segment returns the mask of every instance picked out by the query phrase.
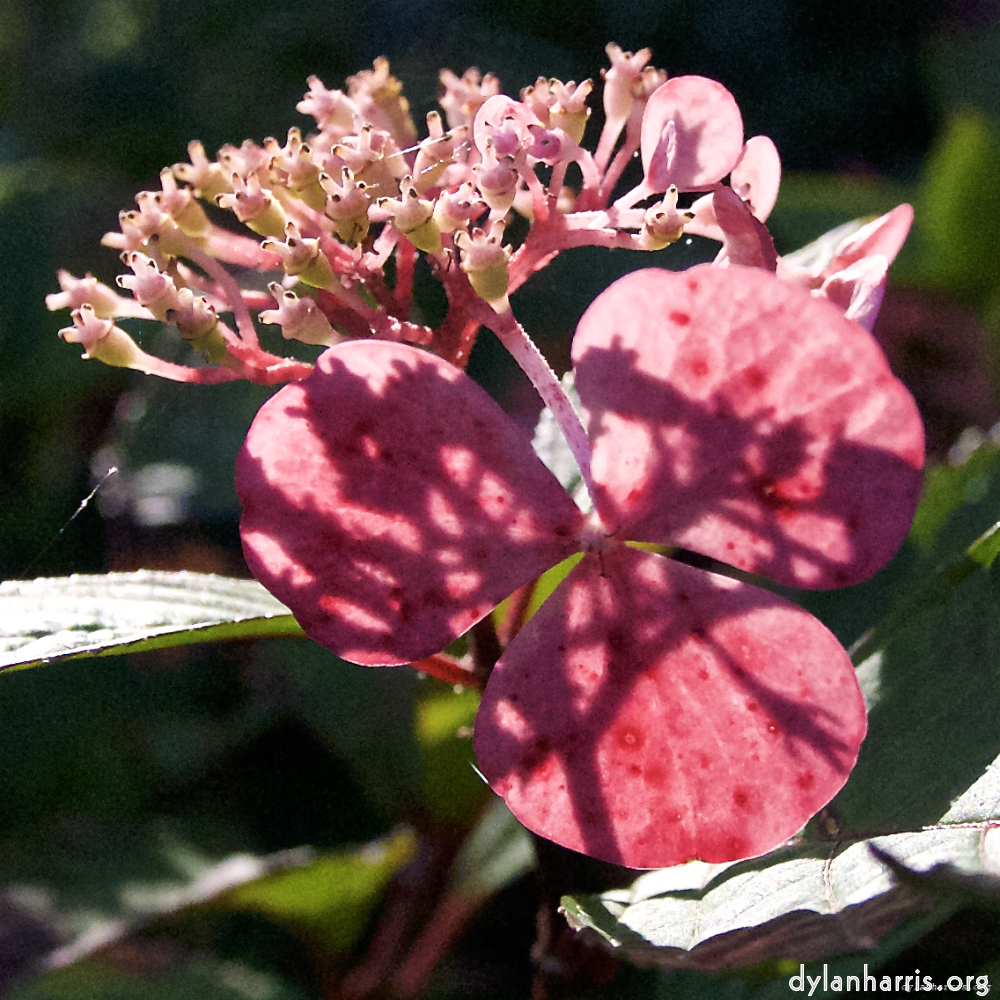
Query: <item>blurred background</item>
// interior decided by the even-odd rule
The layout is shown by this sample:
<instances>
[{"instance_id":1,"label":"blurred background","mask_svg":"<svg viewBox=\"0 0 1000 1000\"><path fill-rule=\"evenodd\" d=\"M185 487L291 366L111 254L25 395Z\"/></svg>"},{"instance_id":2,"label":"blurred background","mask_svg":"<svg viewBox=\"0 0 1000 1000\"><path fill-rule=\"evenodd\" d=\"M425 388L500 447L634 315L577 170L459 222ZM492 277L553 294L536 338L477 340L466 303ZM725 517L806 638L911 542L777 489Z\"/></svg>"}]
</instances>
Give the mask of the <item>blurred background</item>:
<instances>
[{"instance_id":1,"label":"blurred background","mask_svg":"<svg viewBox=\"0 0 1000 1000\"><path fill-rule=\"evenodd\" d=\"M90 362L55 336L70 318L44 309L58 267L113 283L120 262L100 241L139 189L155 188L160 168L186 158L187 141L199 138L208 150L313 124L294 110L312 73L333 88L383 54L404 84L418 125L436 102L439 69L493 71L512 95L539 76L598 80L607 41L631 50L650 45L658 67L717 78L735 94L750 134L769 134L781 151L786 175L771 225L780 254L795 249L835 225L910 201L917 207L916 231L896 266L877 334L924 411L932 455L942 460L967 427L988 431L998 419L996 351L1000 322L1000 4L995 0L847 0L836 6L805 0L719 0L703 4L625 0L334 0L198 0L0 0L0 579L153 568L243 575L231 466L246 429L268 390L241 384L209 388L162 383ZM468 829L484 800L459 730L471 722L475 699L405 670L363 671L299 642L84 662L0 677L0 887L0 989L18 997L336 997L345 969L360 968L402 887L425 851L424 882L408 890L431 908L445 876L433 866ZM150 914L170 910L162 894L196 881L234 851L261 858L302 845L323 849L343 867L322 877L362 899L336 935L297 915L250 904L180 916L144 919L142 931L95 959L36 980L29 975L34 958L121 914L124 891L146 891ZM531 988L535 892L522 857L469 903L459 944L431 976L412 980L436 997L527 997ZM644 260L584 250L568 253L519 292L514 309L557 366L565 367L575 320L603 286ZM528 427L538 409L495 343L483 336L469 370ZM700 995L698 982L597 964L586 976L601 996ZM979 964L1000 953L996 921L982 915L935 943L947 956L961 937ZM375 842L383 880L354 884L358 845ZM170 352L161 330L130 328L147 350ZM110 464L121 470L77 516L73 515ZM575 890L611 877L590 871Z\"/></svg>"}]
</instances>

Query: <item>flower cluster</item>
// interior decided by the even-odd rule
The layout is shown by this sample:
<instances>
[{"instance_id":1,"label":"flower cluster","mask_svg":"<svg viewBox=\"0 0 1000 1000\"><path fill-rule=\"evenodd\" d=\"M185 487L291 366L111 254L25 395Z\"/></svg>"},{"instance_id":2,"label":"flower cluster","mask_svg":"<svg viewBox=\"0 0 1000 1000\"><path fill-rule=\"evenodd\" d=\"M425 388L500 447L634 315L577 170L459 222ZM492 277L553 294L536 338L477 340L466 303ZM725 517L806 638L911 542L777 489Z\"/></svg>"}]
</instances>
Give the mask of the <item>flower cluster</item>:
<instances>
[{"instance_id":1,"label":"flower cluster","mask_svg":"<svg viewBox=\"0 0 1000 1000\"><path fill-rule=\"evenodd\" d=\"M870 336L889 266L910 228L910 206L779 259L765 223L778 195L781 162L769 138L745 139L739 108L723 85L695 75L672 78L612 44L603 82L604 125L593 153L584 146L593 84L540 79L513 100L491 75L442 73L443 96L421 140L385 59L331 92L315 77L298 109L316 119L316 133L222 148L214 162L193 142L189 161L162 172L160 192L144 192L105 242L122 252L129 299L94 280L62 274L49 308L72 308L73 325L60 333L103 361L185 381L291 382L261 408L237 463L244 549L253 574L290 607L310 637L344 658L367 666L413 663L462 678L463 666L441 652L509 595L571 555L579 560L553 595L511 640L488 678L475 730L476 756L484 776L526 826L573 849L636 868L761 854L789 837L844 785L866 730L864 706L848 656L821 624L799 608L730 574L707 573L668 556L679 548L791 586L834 587L864 580L887 562L907 532L919 489L924 440L917 411ZM513 314L509 295L561 251L581 244L644 251L666 248L687 232L722 244L714 263L682 272L641 270L617 282L591 305L577 330L572 351L582 417ZM528 375L563 431L594 509L582 514L510 420L462 371L479 327L493 329ZM138 315L173 324L204 360L170 365L143 352L114 320ZM413 319L413 276L421 254L446 292L449 313L435 329ZM259 346L253 313L291 339L327 348L314 366L270 354ZM233 267L268 273L267 293L239 287ZM249 234L212 223L200 201L229 210ZM528 220L527 234L517 247L504 240L513 213ZM615 198L623 172L638 154L643 178ZM667 547L643 552L633 541Z\"/></svg>"}]
</instances>

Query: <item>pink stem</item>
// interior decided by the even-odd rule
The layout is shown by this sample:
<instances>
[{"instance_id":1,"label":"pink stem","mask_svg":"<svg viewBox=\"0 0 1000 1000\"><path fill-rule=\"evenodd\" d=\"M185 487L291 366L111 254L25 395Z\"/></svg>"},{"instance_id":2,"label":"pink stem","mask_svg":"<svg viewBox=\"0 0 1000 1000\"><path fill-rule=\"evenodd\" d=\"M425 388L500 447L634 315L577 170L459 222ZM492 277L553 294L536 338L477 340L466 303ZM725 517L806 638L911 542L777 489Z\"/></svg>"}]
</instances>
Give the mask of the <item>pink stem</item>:
<instances>
[{"instance_id":1,"label":"pink stem","mask_svg":"<svg viewBox=\"0 0 1000 1000\"><path fill-rule=\"evenodd\" d=\"M485 686L485 679L471 666L444 654L437 654L426 659L414 662L409 665L414 669L449 684L457 684L473 687L482 690Z\"/></svg>"},{"instance_id":2,"label":"pink stem","mask_svg":"<svg viewBox=\"0 0 1000 1000\"><path fill-rule=\"evenodd\" d=\"M621 119L617 121L606 120L602 131L594 157L595 162L598 170L603 172L611 157L612 152L620 134L628 119Z\"/></svg>"},{"instance_id":3,"label":"pink stem","mask_svg":"<svg viewBox=\"0 0 1000 1000\"><path fill-rule=\"evenodd\" d=\"M412 302L412 289L414 270L417 254L416 248L406 239L397 243L396 256L396 272L395 295L398 305L399 314L401 318L409 316Z\"/></svg>"},{"instance_id":4,"label":"pink stem","mask_svg":"<svg viewBox=\"0 0 1000 1000\"><path fill-rule=\"evenodd\" d=\"M602 246L610 249L619 248L637 249L635 235L606 227L594 228L592 221L576 219L577 213L567 216L555 212L546 225L533 227L522 245L512 256L509 267L508 296L517 290L531 275L544 266L563 249L587 245Z\"/></svg>"},{"instance_id":5,"label":"pink stem","mask_svg":"<svg viewBox=\"0 0 1000 1000\"><path fill-rule=\"evenodd\" d=\"M222 367L193 368L188 366L171 363L141 351L136 362L128 367L148 375L153 375L176 382L202 384L217 384L247 377L238 370Z\"/></svg>"},{"instance_id":6,"label":"pink stem","mask_svg":"<svg viewBox=\"0 0 1000 1000\"><path fill-rule=\"evenodd\" d=\"M545 188L533 170L526 165L519 170L519 174L526 183L531 195L533 210L536 224L543 224L549 219L549 204Z\"/></svg>"},{"instance_id":7,"label":"pink stem","mask_svg":"<svg viewBox=\"0 0 1000 1000\"><path fill-rule=\"evenodd\" d=\"M641 182L614 203L614 207L620 211L631 208L644 199L656 193L648 186L645 176Z\"/></svg>"},{"instance_id":8,"label":"pink stem","mask_svg":"<svg viewBox=\"0 0 1000 1000\"><path fill-rule=\"evenodd\" d=\"M470 303L470 313L495 333L528 377L557 422L580 468L586 488L592 499L596 496L590 467L590 444L580 418L548 363L535 344L514 317L508 306L505 311L498 313L481 300Z\"/></svg>"},{"instance_id":9,"label":"pink stem","mask_svg":"<svg viewBox=\"0 0 1000 1000\"><path fill-rule=\"evenodd\" d=\"M192 240L188 240L185 250L185 255L209 274L220 286L234 315L239 333L245 345L251 348L259 348L259 343L255 327L239 286L230 273L216 260L204 251Z\"/></svg>"},{"instance_id":10,"label":"pink stem","mask_svg":"<svg viewBox=\"0 0 1000 1000\"><path fill-rule=\"evenodd\" d=\"M565 159L555 163L548 188L549 197L553 205L558 204L558 200L564 184L565 176L570 161Z\"/></svg>"},{"instance_id":11,"label":"pink stem","mask_svg":"<svg viewBox=\"0 0 1000 1000\"><path fill-rule=\"evenodd\" d=\"M638 144L634 145L627 144L621 147L607 171L601 183L601 204L605 205L627 165L638 148Z\"/></svg>"},{"instance_id":12,"label":"pink stem","mask_svg":"<svg viewBox=\"0 0 1000 1000\"><path fill-rule=\"evenodd\" d=\"M221 227L213 226L206 239L207 252L213 257L228 264L244 267L268 270L281 270L281 257L262 249L260 242L241 234L233 233Z\"/></svg>"}]
</instances>

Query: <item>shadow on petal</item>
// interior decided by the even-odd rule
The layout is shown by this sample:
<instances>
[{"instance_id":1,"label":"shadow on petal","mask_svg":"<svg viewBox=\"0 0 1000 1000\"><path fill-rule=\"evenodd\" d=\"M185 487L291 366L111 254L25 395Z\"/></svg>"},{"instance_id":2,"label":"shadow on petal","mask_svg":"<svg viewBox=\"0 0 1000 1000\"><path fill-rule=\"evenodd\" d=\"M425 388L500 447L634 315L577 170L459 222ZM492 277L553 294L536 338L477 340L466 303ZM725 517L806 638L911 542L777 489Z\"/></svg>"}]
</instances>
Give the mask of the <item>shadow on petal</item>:
<instances>
[{"instance_id":1,"label":"shadow on petal","mask_svg":"<svg viewBox=\"0 0 1000 1000\"><path fill-rule=\"evenodd\" d=\"M524 825L550 839L597 858L635 868L665 867L696 859L717 863L766 853L790 837L842 788L854 764L867 727L864 705L849 658L829 631L808 613L768 592L617 544L602 554L587 554L511 645L491 675L476 722L475 747L480 769Z\"/></svg>"},{"instance_id":2,"label":"shadow on petal","mask_svg":"<svg viewBox=\"0 0 1000 1000\"><path fill-rule=\"evenodd\" d=\"M247 562L257 579L289 607L311 638L346 659L368 665L407 663L436 653L469 628L512 591L577 550L581 516L572 501L532 452L530 442L470 378L436 357L404 345L367 341L341 344L322 355L314 376L280 391L258 412L237 462L237 489L244 508L241 531Z\"/></svg>"},{"instance_id":3,"label":"shadow on petal","mask_svg":"<svg viewBox=\"0 0 1000 1000\"><path fill-rule=\"evenodd\" d=\"M787 585L824 589L866 580L891 558L907 534L920 490L924 432L913 398L893 376L874 338L830 305L757 269L699 267L686 272L640 271L618 281L592 304L579 325L573 347L578 392L589 413L597 507L603 522L621 538L676 544Z\"/></svg>"}]
</instances>

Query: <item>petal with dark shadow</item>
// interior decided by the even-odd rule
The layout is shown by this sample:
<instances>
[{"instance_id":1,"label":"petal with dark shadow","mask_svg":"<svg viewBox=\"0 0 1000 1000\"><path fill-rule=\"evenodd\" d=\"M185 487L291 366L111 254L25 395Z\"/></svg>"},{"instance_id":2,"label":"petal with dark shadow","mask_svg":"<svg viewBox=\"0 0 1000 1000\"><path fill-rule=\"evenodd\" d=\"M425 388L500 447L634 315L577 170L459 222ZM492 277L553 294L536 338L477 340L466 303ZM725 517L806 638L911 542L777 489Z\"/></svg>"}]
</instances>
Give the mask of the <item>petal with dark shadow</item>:
<instances>
[{"instance_id":1,"label":"petal with dark shadow","mask_svg":"<svg viewBox=\"0 0 1000 1000\"><path fill-rule=\"evenodd\" d=\"M500 600L577 549L581 516L571 499L533 453L529 440L470 377L434 356L405 345L370 340L340 344L323 354L312 377L278 391L258 412L237 462L237 490L244 508L240 531L248 564L255 577L290 608L311 638L349 661L371 665L407 663L437 653L488 613Z\"/></svg>"}]
</instances>

